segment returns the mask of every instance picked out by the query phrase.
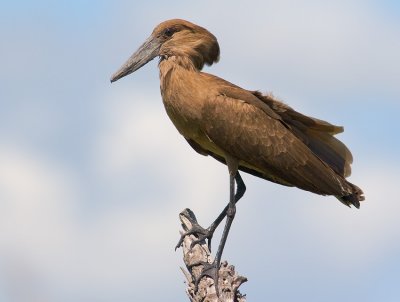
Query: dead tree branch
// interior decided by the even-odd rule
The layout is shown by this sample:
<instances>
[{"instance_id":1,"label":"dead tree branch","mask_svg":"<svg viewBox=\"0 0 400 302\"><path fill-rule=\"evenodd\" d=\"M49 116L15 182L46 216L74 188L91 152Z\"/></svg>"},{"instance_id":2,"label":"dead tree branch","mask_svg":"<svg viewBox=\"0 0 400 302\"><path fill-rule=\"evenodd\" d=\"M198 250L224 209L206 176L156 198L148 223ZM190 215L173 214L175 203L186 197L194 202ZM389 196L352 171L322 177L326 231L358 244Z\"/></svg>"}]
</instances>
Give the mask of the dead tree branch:
<instances>
[{"instance_id":1,"label":"dead tree branch","mask_svg":"<svg viewBox=\"0 0 400 302\"><path fill-rule=\"evenodd\" d=\"M213 280L206 276L202 278L198 284L198 290L196 291L195 282L201 273L204 262L212 263L213 258L205 241L195 245L191 248L191 243L198 238L194 235L186 235L182 243L183 255L183 259L187 269L180 267L185 276L187 285L186 292L191 302L246 302L245 296L240 293L238 289L242 283L246 282L247 278L238 275L233 265L229 265L226 261L222 261L219 271L218 285L219 295L216 295L216 289ZM191 221L196 222L196 218L193 212L189 209L184 209L179 216L183 230L181 234L193 227Z\"/></svg>"}]
</instances>

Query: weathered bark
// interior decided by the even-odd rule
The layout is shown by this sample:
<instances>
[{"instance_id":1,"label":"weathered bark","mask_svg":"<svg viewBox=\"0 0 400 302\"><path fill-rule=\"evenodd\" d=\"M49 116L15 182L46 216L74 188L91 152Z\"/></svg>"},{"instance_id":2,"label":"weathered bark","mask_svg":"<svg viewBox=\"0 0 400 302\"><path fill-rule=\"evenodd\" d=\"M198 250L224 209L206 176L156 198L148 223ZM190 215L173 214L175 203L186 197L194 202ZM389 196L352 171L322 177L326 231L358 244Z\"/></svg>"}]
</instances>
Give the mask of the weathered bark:
<instances>
[{"instance_id":1,"label":"weathered bark","mask_svg":"<svg viewBox=\"0 0 400 302\"><path fill-rule=\"evenodd\" d=\"M198 289L195 288L195 282L201 273L204 262L212 263L213 258L205 241L199 243L190 248L192 242L198 238L194 235L186 235L182 243L183 255L183 259L187 269L180 267L185 276L187 285L186 292L191 302L245 302L246 300L245 295L242 295L238 290L239 286L243 283L247 281L247 278L238 275L233 265L229 265L226 261L222 261L219 271L218 286L219 296L216 295L216 289L213 280L206 276L202 278L198 284ZM192 225L191 221L196 222L196 218L193 212L189 209L186 209L179 214L183 229L182 234L193 226Z\"/></svg>"}]
</instances>

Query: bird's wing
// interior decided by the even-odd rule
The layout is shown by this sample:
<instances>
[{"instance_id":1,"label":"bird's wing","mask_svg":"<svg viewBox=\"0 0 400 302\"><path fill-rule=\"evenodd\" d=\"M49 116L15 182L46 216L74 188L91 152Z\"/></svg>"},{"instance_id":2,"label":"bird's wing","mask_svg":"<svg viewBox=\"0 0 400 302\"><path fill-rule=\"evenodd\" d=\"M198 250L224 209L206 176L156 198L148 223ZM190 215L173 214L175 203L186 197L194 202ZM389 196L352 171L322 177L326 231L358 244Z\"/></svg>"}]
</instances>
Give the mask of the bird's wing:
<instances>
[{"instance_id":1,"label":"bird's wing","mask_svg":"<svg viewBox=\"0 0 400 302\"><path fill-rule=\"evenodd\" d=\"M313 152L317 156L341 176L346 177L351 174L351 164L353 160L352 155L348 148L340 141L333 136L344 131L343 127L330 124L331 123L301 114L271 95L264 95L256 91L247 91L225 80L210 74L203 73L203 76L219 86L218 90L222 94L239 100L243 100L252 105L259 108L272 118L278 120L283 124Z\"/></svg>"},{"instance_id":2,"label":"bird's wing","mask_svg":"<svg viewBox=\"0 0 400 302\"><path fill-rule=\"evenodd\" d=\"M272 174L264 173L260 171L246 165L242 162L243 163L239 163L239 170L240 170L253 175L267 180L275 183L287 186L292 187L293 185L287 182L282 179L280 179L273 175ZM206 156L210 155L211 156L220 162L224 164L226 164L226 162L225 158L221 155L214 152L203 147L198 143L195 140L186 138L187 141L192 148L197 152L202 155Z\"/></svg>"},{"instance_id":3,"label":"bird's wing","mask_svg":"<svg viewBox=\"0 0 400 302\"><path fill-rule=\"evenodd\" d=\"M325 195L345 195L350 191L344 178L338 175L306 146L292 131L279 114L273 111L267 103L263 102L250 92L236 87L221 87L220 94L212 98L208 97L204 104L202 115L202 124L203 130L213 143L225 152L238 159L241 166L264 175L263 178L276 180L275 182L293 185L302 189Z\"/></svg>"},{"instance_id":4,"label":"bird's wing","mask_svg":"<svg viewBox=\"0 0 400 302\"><path fill-rule=\"evenodd\" d=\"M350 166L353 160L352 155L348 148L340 141L333 136L344 131L343 127L334 125L324 121L301 114L282 102L278 100L272 95L263 95L256 91L252 93L264 103L268 105L274 112L278 114L287 125L289 125L295 135L304 143L322 160L326 163L337 173L345 177L349 176L351 173L351 168Z\"/></svg>"}]
</instances>

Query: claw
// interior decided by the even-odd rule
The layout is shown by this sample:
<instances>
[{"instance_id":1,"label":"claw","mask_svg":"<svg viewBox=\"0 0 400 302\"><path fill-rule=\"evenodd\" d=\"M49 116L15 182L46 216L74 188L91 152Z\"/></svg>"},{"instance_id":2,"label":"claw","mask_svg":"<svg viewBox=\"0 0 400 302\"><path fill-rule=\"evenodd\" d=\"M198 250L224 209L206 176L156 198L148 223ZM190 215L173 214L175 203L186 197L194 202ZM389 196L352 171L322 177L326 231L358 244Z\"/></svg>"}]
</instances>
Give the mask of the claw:
<instances>
[{"instance_id":1,"label":"claw","mask_svg":"<svg viewBox=\"0 0 400 302\"><path fill-rule=\"evenodd\" d=\"M206 240L207 238L207 245L210 252L211 250L211 240L213 236L213 232L210 231L209 228L207 229L203 229L203 231L198 233L196 232L197 237L198 235L198 239L192 241L190 247L191 250L195 245L200 244Z\"/></svg>"},{"instance_id":2,"label":"claw","mask_svg":"<svg viewBox=\"0 0 400 302\"><path fill-rule=\"evenodd\" d=\"M176 246L175 245L175 250L180 247L182 246L183 241L186 236L190 235L194 235L199 238L195 240L191 243L190 249L191 248L193 248L196 244L200 243L206 239L210 240L209 241L209 247L210 245L210 241L212 236L211 232L207 229L205 229L198 224L193 222L192 227L192 228L182 234Z\"/></svg>"},{"instance_id":3,"label":"claw","mask_svg":"<svg viewBox=\"0 0 400 302\"><path fill-rule=\"evenodd\" d=\"M196 219L192 211L188 209L186 209L180 214L182 219L187 219L190 223L191 226L190 229L186 228L186 231L181 235L179 240L176 246L175 245L175 250L182 246L185 237L189 235L195 235L198 239L193 240L190 246L190 250L197 244L202 244L207 238L207 244L210 251L211 251L211 240L213 236L215 229L214 225L212 225L206 229L202 227L198 224Z\"/></svg>"},{"instance_id":4,"label":"claw","mask_svg":"<svg viewBox=\"0 0 400 302\"><path fill-rule=\"evenodd\" d=\"M195 287L195 292L199 291L198 290L198 287L200 282L203 277L210 277L214 282L215 287L217 296L219 292L218 287L218 279L219 265L215 259L212 263L204 262L202 262L203 268L200 275L196 279L194 283Z\"/></svg>"}]
</instances>

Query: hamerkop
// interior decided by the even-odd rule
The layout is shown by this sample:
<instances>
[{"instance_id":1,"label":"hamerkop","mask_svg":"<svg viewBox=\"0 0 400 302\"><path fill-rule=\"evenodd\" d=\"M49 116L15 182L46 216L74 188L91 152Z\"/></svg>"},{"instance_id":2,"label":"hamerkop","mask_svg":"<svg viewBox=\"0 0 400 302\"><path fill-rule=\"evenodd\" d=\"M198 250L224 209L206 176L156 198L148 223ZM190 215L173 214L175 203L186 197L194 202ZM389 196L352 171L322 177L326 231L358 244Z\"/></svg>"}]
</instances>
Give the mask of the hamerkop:
<instances>
[{"instance_id":1,"label":"hamerkop","mask_svg":"<svg viewBox=\"0 0 400 302\"><path fill-rule=\"evenodd\" d=\"M216 278L225 242L236 211L235 204L244 194L245 186L239 173L240 170L281 185L292 186L321 195L332 195L347 206L353 205L358 208L364 198L362 190L345 179L349 175L352 156L347 147L333 136L343 131L343 128L318 119L303 115L270 95L264 95L257 91L246 90L218 77L201 71L204 65L211 65L218 61L220 50L216 37L204 28L184 20L176 19L163 22L157 26L145 42L111 78L113 82L137 70L151 60L158 56L161 94L166 111L175 126L194 150L203 155L209 155L228 166L230 181L230 196L229 203L211 226L205 230L196 224L188 233L196 233L200 240L208 239L209 244L215 230L222 220L227 217L225 226L214 263L204 269L203 274ZM235 180L238 187L235 193Z\"/></svg>"}]
</instances>

